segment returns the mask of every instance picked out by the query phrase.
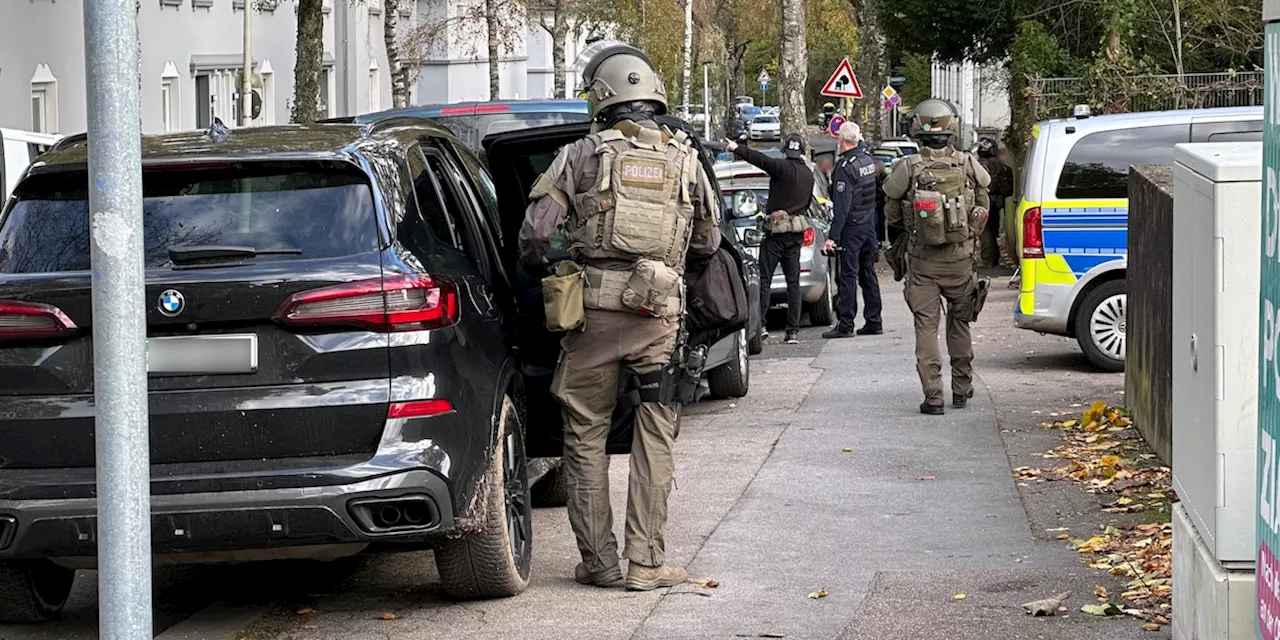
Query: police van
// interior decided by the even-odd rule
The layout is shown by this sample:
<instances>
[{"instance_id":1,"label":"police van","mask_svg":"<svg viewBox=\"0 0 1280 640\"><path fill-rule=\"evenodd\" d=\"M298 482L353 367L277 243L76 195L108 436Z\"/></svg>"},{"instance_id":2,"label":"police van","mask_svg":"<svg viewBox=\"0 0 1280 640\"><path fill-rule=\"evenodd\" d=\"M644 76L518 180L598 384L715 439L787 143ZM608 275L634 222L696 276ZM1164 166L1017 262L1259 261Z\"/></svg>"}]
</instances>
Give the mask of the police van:
<instances>
[{"instance_id":1,"label":"police van","mask_svg":"<svg viewBox=\"0 0 1280 640\"><path fill-rule=\"evenodd\" d=\"M1021 287L1015 311L1015 326L1039 332L1076 337L1089 362L1103 371L1122 371L1125 357L1128 194L1128 172L1131 165L1172 164L1175 144L1190 142L1261 141L1263 107L1240 107L1133 113L1090 117L1087 107L1078 106L1072 118L1041 122L1033 128L1033 142L1027 153L1018 217Z\"/></svg>"}]
</instances>

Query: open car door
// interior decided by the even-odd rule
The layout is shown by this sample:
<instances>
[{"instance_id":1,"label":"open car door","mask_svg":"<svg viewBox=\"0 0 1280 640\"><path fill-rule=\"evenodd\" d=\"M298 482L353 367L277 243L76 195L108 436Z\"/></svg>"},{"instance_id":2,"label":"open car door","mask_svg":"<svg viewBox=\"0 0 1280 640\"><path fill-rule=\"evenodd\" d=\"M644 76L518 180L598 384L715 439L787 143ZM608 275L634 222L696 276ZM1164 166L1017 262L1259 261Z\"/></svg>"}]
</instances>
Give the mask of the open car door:
<instances>
[{"instance_id":1,"label":"open car door","mask_svg":"<svg viewBox=\"0 0 1280 640\"><path fill-rule=\"evenodd\" d=\"M494 134L483 140L484 156L496 186L504 244L501 248L504 265L516 289L517 303L511 343L525 380L526 436L530 456L560 456L563 450L563 427L560 406L550 392L550 384L561 353L560 342L563 334L549 332L545 327L540 275L530 273L518 263L518 237L528 204L528 195L539 176L550 166L561 147L581 139L590 133L590 123L576 123ZM720 217L723 249L731 253L740 265L751 313L748 331L753 336L759 327L759 269L754 259L747 255L723 212ZM609 454L630 453L635 409L639 402L635 381L623 375L607 448ZM716 194L720 193L712 165L713 158L694 137L702 163ZM737 333L743 327L727 327L712 334L700 337L709 345ZM694 132L688 123L664 116L660 121L671 129L683 129L693 138ZM568 255L550 255L552 261Z\"/></svg>"}]
</instances>

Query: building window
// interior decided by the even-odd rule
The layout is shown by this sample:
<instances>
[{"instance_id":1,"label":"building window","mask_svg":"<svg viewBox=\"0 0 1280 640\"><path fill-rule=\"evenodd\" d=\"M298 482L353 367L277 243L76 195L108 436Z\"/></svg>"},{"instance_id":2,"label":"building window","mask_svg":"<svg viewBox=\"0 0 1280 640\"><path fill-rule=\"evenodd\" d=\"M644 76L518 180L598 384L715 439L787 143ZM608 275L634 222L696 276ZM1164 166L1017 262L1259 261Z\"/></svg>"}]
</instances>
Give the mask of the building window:
<instances>
[{"instance_id":1,"label":"building window","mask_svg":"<svg viewBox=\"0 0 1280 640\"><path fill-rule=\"evenodd\" d=\"M58 123L58 107L57 80L48 65L39 63L31 79L31 127L33 131L43 133L55 133L59 130Z\"/></svg>"},{"instance_id":2,"label":"building window","mask_svg":"<svg viewBox=\"0 0 1280 640\"><path fill-rule=\"evenodd\" d=\"M375 57L371 62L369 68L369 87L368 110L371 112L377 112L381 110L381 99L380 72L377 60Z\"/></svg>"},{"instance_id":3,"label":"building window","mask_svg":"<svg viewBox=\"0 0 1280 640\"><path fill-rule=\"evenodd\" d=\"M269 59L265 59L260 66L260 73L262 80L262 105L261 124L266 125L275 125L275 101L274 70Z\"/></svg>"},{"instance_id":4,"label":"building window","mask_svg":"<svg viewBox=\"0 0 1280 640\"><path fill-rule=\"evenodd\" d=\"M195 77L195 117L196 129L207 130L212 124L212 113L213 107L210 83L210 75L202 74Z\"/></svg>"},{"instance_id":5,"label":"building window","mask_svg":"<svg viewBox=\"0 0 1280 640\"><path fill-rule=\"evenodd\" d=\"M317 106L317 112L321 118L327 118L332 116L329 109L330 97L330 91L329 84L332 75L330 69L326 68L322 70L319 80L319 100Z\"/></svg>"},{"instance_id":6,"label":"building window","mask_svg":"<svg viewBox=\"0 0 1280 640\"><path fill-rule=\"evenodd\" d=\"M161 121L164 133L181 130L180 87L180 76L174 62L170 61L165 64L161 77Z\"/></svg>"}]
</instances>

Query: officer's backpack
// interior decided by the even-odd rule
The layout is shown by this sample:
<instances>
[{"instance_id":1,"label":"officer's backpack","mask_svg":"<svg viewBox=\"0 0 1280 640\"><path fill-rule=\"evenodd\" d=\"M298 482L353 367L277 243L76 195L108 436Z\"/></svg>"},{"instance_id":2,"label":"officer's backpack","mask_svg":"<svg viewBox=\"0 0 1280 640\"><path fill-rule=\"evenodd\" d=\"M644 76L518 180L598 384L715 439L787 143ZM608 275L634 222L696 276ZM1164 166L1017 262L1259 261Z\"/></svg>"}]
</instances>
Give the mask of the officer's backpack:
<instances>
[{"instance_id":1,"label":"officer's backpack","mask_svg":"<svg viewBox=\"0 0 1280 640\"><path fill-rule=\"evenodd\" d=\"M916 241L925 246L933 246L962 243L973 238L972 212L975 205L974 194L974 183L967 170L970 159L966 156L937 159L928 159L920 155L913 155L908 160L911 164L913 180L912 210Z\"/></svg>"}]
</instances>

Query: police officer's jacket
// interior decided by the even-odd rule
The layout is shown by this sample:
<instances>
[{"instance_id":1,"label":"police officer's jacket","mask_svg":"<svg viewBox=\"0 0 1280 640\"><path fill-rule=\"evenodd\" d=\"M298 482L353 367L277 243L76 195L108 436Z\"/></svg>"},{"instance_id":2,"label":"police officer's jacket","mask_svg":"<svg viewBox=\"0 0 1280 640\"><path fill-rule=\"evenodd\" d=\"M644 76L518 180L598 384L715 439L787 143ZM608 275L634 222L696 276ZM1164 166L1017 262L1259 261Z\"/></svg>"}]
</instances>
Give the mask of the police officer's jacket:
<instances>
[{"instance_id":1,"label":"police officer's jacket","mask_svg":"<svg viewBox=\"0 0 1280 640\"><path fill-rule=\"evenodd\" d=\"M815 179L814 172L801 158L778 159L767 156L744 145L738 145L734 153L744 160L766 172L770 178L767 206L770 212L781 210L793 215L805 215L813 199Z\"/></svg>"},{"instance_id":2,"label":"police officer's jacket","mask_svg":"<svg viewBox=\"0 0 1280 640\"><path fill-rule=\"evenodd\" d=\"M833 174L833 190L834 215L829 234L830 238L839 242L844 234L860 232L873 235L875 229L877 202L877 166L864 143L841 154L838 159Z\"/></svg>"}]
</instances>

